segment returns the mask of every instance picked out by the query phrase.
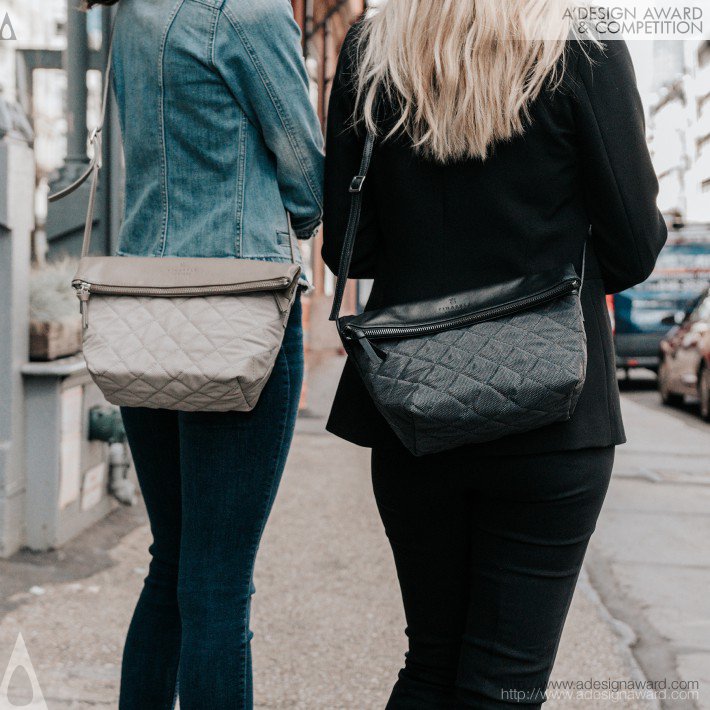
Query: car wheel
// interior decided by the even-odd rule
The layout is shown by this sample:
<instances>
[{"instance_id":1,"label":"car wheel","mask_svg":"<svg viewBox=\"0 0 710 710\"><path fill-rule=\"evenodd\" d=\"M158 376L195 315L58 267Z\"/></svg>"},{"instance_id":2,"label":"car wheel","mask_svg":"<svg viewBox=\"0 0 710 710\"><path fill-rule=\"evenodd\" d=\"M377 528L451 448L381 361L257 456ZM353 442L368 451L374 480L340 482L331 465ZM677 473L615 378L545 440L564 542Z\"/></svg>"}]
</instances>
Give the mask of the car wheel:
<instances>
[{"instance_id":1,"label":"car wheel","mask_svg":"<svg viewBox=\"0 0 710 710\"><path fill-rule=\"evenodd\" d=\"M704 367L700 371L699 384L700 412L703 419L710 422L710 368Z\"/></svg>"},{"instance_id":2,"label":"car wheel","mask_svg":"<svg viewBox=\"0 0 710 710\"><path fill-rule=\"evenodd\" d=\"M662 362L659 367L658 376L658 387L662 402L665 406L678 406L682 404L684 400L683 395L674 392L669 388L667 369L665 362Z\"/></svg>"}]
</instances>

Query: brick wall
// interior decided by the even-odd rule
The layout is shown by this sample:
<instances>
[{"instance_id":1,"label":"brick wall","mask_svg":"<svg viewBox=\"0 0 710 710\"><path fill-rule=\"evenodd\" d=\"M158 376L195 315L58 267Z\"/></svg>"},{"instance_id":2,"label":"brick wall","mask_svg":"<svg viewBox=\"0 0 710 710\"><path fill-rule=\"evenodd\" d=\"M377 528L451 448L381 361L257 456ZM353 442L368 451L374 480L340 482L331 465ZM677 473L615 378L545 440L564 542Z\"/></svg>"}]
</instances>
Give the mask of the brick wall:
<instances>
[{"instance_id":1,"label":"brick wall","mask_svg":"<svg viewBox=\"0 0 710 710\"><path fill-rule=\"evenodd\" d=\"M352 23L364 12L366 0L292 0L295 16L304 34L304 50L315 86L313 94L316 107L324 128L327 117L327 108L331 85L343 39ZM306 337L307 363L339 349L340 345L334 328L327 319L331 301L333 280L321 258L322 233L303 249L311 267L314 289L304 302L304 324ZM352 285L346 297L346 308L354 308L355 294ZM307 400L307 387L303 405Z\"/></svg>"}]
</instances>

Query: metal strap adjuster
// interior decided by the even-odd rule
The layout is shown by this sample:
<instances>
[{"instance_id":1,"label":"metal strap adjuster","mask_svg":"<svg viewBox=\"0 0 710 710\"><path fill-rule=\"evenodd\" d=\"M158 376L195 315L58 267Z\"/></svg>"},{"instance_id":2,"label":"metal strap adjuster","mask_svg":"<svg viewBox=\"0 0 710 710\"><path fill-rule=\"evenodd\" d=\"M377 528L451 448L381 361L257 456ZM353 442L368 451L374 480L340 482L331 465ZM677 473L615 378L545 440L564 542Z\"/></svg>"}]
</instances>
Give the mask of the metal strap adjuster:
<instances>
[{"instance_id":1,"label":"metal strap adjuster","mask_svg":"<svg viewBox=\"0 0 710 710\"><path fill-rule=\"evenodd\" d=\"M353 179L350 185L349 192L352 193L359 193L362 191L363 187L366 177L366 175L356 175Z\"/></svg>"}]
</instances>

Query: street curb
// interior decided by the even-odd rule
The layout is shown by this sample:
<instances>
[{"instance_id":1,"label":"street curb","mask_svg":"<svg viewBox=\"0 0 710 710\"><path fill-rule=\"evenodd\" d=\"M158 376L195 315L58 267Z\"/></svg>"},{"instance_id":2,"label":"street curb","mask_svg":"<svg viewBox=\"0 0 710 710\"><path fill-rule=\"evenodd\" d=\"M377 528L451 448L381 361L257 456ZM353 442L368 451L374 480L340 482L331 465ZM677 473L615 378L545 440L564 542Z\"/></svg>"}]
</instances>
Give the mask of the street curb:
<instances>
[{"instance_id":1,"label":"street curb","mask_svg":"<svg viewBox=\"0 0 710 710\"><path fill-rule=\"evenodd\" d=\"M632 650L638 640L638 636L631 626L619 619L613 616L594 587L587 571L585 563L580 573L577 585L578 589L583 593L593 606L601 620L611 629L617 641L616 645L621 655L625 657L631 670L631 680L645 683L648 679L638 662ZM648 708L652 710L663 710L658 699L646 700Z\"/></svg>"}]
</instances>

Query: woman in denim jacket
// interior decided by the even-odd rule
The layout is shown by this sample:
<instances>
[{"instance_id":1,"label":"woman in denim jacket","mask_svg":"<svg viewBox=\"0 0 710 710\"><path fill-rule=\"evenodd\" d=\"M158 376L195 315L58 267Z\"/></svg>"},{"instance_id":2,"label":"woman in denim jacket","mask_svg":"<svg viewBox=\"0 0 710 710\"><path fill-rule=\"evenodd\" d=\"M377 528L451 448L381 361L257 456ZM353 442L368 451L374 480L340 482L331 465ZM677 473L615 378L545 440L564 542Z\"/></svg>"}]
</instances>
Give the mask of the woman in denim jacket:
<instances>
[{"instance_id":1,"label":"woman in denim jacket","mask_svg":"<svg viewBox=\"0 0 710 710\"><path fill-rule=\"evenodd\" d=\"M300 34L288 0L119 0L114 37L114 82L124 142L126 173L125 219L120 234L119 254L142 256L237 257L287 262L292 259L287 211L297 238L310 238L320 223L322 208L322 134L308 96L308 81L301 53ZM275 496L293 434L303 373L301 309L296 301L273 373L254 411L247 413L190 413L124 407L122 412L153 534L150 569L130 626L124 652L120 699L121 710L172 708L179 693L181 708L252 708L249 614L255 554ZM88 4L113 4L116 0L89 0Z\"/></svg>"}]
</instances>

